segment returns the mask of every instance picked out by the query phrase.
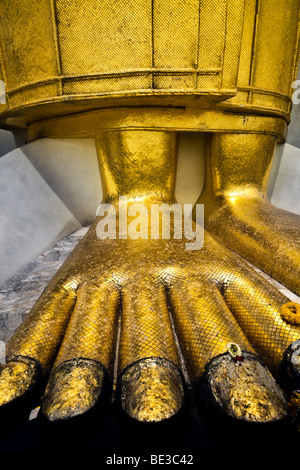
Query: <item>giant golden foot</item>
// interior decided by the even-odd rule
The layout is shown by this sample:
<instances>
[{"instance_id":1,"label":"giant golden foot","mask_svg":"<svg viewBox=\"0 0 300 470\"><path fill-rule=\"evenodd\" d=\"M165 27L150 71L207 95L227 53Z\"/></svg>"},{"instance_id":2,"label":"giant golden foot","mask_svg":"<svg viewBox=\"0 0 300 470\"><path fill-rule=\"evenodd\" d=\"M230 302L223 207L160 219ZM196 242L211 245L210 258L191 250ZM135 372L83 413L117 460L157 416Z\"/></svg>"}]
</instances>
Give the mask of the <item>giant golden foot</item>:
<instances>
[{"instance_id":1,"label":"giant golden foot","mask_svg":"<svg viewBox=\"0 0 300 470\"><path fill-rule=\"evenodd\" d=\"M175 416L183 407L185 398L184 369L188 374L199 403L230 419L256 423L277 422L286 418L288 412L285 397L272 376L287 374L289 395L298 388L300 347L299 305L291 302L260 276L239 257L206 233L202 249L186 250L186 241L174 229L167 238L168 220L161 217L162 224L157 237L149 237L149 232L142 229L152 204L175 204L176 134L171 132L151 131L110 131L99 135L98 148L104 191L105 208L117 214L116 238L99 239L99 228L105 219L99 215L91 228L52 280L24 322L7 344L7 362L2 368L0 379L0 402L4 411L33 406L29 396L36 394L39 383L46 379L47 383L42 393L41 410L47 422L62 422L101 409L108 399L113 376L117 375L117 395L121 409L134 420L145 422L159 422ZM126 230L134 223L141 237L133 229L130 237L124 233L124 221L119 204L119 196L126 196L128 215ZM131 211L135 203L139 204L140 217L138 226L136 215ZM114 218L109 223L114 228Z\"/></svg>"}]
</instances>

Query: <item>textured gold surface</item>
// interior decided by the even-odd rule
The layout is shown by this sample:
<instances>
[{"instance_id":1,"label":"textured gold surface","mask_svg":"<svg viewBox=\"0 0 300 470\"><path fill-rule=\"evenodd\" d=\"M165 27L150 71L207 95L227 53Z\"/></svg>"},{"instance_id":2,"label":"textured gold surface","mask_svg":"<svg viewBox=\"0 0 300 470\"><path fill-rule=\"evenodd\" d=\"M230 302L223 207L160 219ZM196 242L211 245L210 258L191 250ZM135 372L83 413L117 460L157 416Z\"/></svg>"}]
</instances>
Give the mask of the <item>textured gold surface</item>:
<instances>
[{"instance_id":1,"label":"textured gold surface","mask_svg":"<svg viewBox=\"0 0 300 470\"><path fill-rule=\"evenodd\" d=\"M77 299L70 321L64 335L64 338L55 361L54 368L65 361L77 358L89 358L100 362L111 375L112 371L116 341L118 315L119 293L115 285L110 281L101 285L97 285L97 283L92 281L88 286L82 285L78 292Z\"/></svg>"},{"instance_id":2,"label":"textured gold surface","mask_svg":"<svg viewBox=\"0 0 300 470\"><path fill-rule=\"evenodd\" d=\"M147 422L157 422L169 418L177 413L183 405L184 393L181 376L179 370L168 361L158 358L148 358L132 365L122 374L121 391L121 404L123 409L130 416L138 421Z\"/></svg>"},{"instance_id":3,"label":"textured gold surface","mask_svg":"<svg viewBox=\"0 0 300 470\"><path fill-rule=\"evenodd\" d=\"M290 413L292 417L292 418L296 420L297 414L299 413L300 403L300 391L295 391L289 403ZM298 424L298 431L300 431L300 424Z\"/></svg>"},{"instance_id":4,"label":"textured gold surface","mask_svg":"<svg viewBox=\"0 0 300 470\"><path fill-rule=\"evenodd\" d=\"M130 107L118 100L118 105L123 107L104 109L64 116L41 120L28 125L28 140L46 137L55 138L96 138L100 131L127 129L180 131L199 132L220 132L269 134L274 136L281 142L285 139L287 130L287 121L283 118L276 118L260 114L250 114L245 118L244 114L231 112L227 113L215 107L207 109L187 107L163 107L161 102L153 102L153 107L147 106L141 99L139 107Z\"/></svg>"},{"instance_id":5,"label":"textured gold surface","mask_svg":"<svg viewBox=\"0 0 300 470\"><path fill-rule=\"evenodd\" d=\"M26 319L22 324L22 329L16 332L13 339L8 341L6 345L6 353L8 357L17 355L30 357L37 360L47 372L49 364L54 360L65 331L68 321L76 299L76 289L68 286L76 285L72 277L69 281L62 280L58 285L50 283L43 295L37 302ZM67 284L67 288L63 287Z\"/></svg>"},{"instance_id":6,"label":"textured gold surface","mask_svg":"<svg viewBox=\"0 0 300 470\"><path fill-rule=\"evenodd\" d=\"M1 48L1 64L7 87L7 109L3 118L14 115L15 124L20 120L20 110L26 123L47 115L68 114L76 111L75 100L78 104L77 111L104 106L121 97L128 97L131 104L136 103L136 97L159 97L168 104L176 101L176 96L191 97L190 101L194 102L197 95L220 100L235 95L239 55L243 24L244 0L217 1L212 11L210 0L197 1L163 0L120 0L115 4L108 0L34 0L30 4L25 0L4 0L0 6L0 12L2 27L0 36ZM22 36L15 33L22 26ZM72 100L72 105L68 106L67 100Z\"/></svg>"},{"instance_id":7,"label":"textured gold surface","mask_svg":"<svg viewBox=\"0 0 300 470\"><path fill-rule=\"evenodd\" d=\"M283 2L279 0L266 0L262 1L246 0L245 4L244 25L237 84L238 95L224 103L224 107L232 109L239 108L247 114L251 112L276 113L287 116L291 107L291 84L296 77L299 57L299 0L290 0Z\"/></svg>"},{"instance_id":8,"label":"textured gold surface","mask_svg":"<svg viewBox=\"0 0 300 470\"><path fill-rule=\"evenodd\" d=\"M208 379L211 392L220 408L226 411L228 415L239 420L245 420L251 422L267 422L280 420L286 417L287 413L287 407L284 396L271 375L261 363L249 354L245 354L242 364L236 363L226 355L215 359L209 365Z\"/></svg>"},{"instance_id":9,"label":"textured gold surface","mask_svg":"<svg viewBox=\"0 0 300 470\"><path fill-rule=\"evenodd\" d=\"M158 357L168 359L179 366L179 361L169 317L164 289L158 279L156 283L151 280L152 274L136 285L129 282L122 290L122 304L121 337L119 363L120 371L135 361L149 357Z\"/></svg>"},{"instance_id":10,"label":"textured gold surface","mask_svg":"<svg viewBox=\"0 0 300 470\"><path fill-rule=\"evenodd\" d=\"M116 5L107 0L35 0L29 3L25 0L3 0L0 5L1 27L0 34L1 74L7 86L7 104L2 106L1 121L5 126L25 127L33 121L90 110L101 107L154 105L210 107L214 102L223 111L272 115L289 119L291 85L297 70L299 23L299 0L268 0L261 2L254 0L220 0L212 4L211 0L189 0L185 2L178 0L120 0ZM282 44L286 46L282 55Z\"/></svg>"},{"instance_id":11,"label":"textured gold surface","mask_svg":"<svg viewBox=\"0 0 300 470\"><path fill-rule=\"evenodd\" d=\"M6 365L0 364L0 406L4 405L21 396L31 387L35 384L36 366L35 362L20 357L12 359Z\"/></svg>"},{"instance_id":12,"label":"textured gold surface","mask_svg":"<svg viewBox=\"0 0 300 470\"><path fill-rule=\"evenodd\" d=\"M251 351L252 347L227 307L218 289L213 282L200 282L197 280L185 279L173 282L170 290L171 306L174 315L174 319L177 333L184 357L185 357L191 379L195 381L203 374L206 364L214 357L227 351L227 344L231 341L238 343L241 348ZM213 273L217 276L217 270Z\"/></svg>"},{"instance_id":13,"label":"textured gold surface","mask_svg":"<svg viewBox=\"0 0 300 470\"><path fill-rule=\"evenodd\" d=\"M83 414L91 409L96 404L103 387L104 377L104 371L96 362L86 360L77 359L69 362L65 362L61 367L57 367L51 376L44 393L42 405L42 411L49 421L55 421L74 417Z\"/></svg>"},{"instance_id":14,"label":"textured gold surface","mask_svg":"<svg viewBox=\"0 0 300 470\"><path fill-rule=\"evenodd\" d=\"M52 280L46 291L8 344L8 354L25 354L41 362L46 371L57 357L51 381L56 383L54 396L57 407L61 391L69 381L56 372L70 361L82 358L88 360L92 359L103 364L112 377L113 363L118 364L118 376L135 362L155 358L164 359L175 365L181 366L174 331L177 335L190 377L193 383L200 378L208 361L218 355L227 352L228 342L235 342L243 349L259 353L273 371L277 371L286 348L300 337L300 328L283 320L280 309L289 300L258 275L235 254L216 241L206 232L202 250L186 251L185 239L163 239L98 239L96 232L99 217ZM127 194L129 208L136 201L144 203L147 208L154 202L173 202L176 170L176 141L174 134L155 131L135 131L115 131L98 137L98 150L104 170L104 201L113 203L118 214L118 194ZM153 409L153 417L148 414L158 389L150 380L157 373L147 373L145 379L137 372L142 383L136 383L136 391L128 391L126 409L135 403L134 395L148 387L149 391L139 403L140 408L132 410L132 415L147 416L149 421L157 419L158 409ZM117 345L118 357L114 362L118 311L121 315L121 325ZM169 378L165 385L165 396L178 396ZM76 393L76 381L70 377L71 388ZM80 383L77 396L81 396ZM139 162L138 173L135 165Z\"/></svg>"},{"instance_id":15,"label":"textured gold surface","mask_svg":"<svg viewBox=\"0 0 300 470\"><path fill-rule=\"evenodd\" d=\"M284 320L291 324L300 325L300 305L293 302L288 302L288 303L282 306L281 309L281 315Z\"/></svg>"}]
</instances>

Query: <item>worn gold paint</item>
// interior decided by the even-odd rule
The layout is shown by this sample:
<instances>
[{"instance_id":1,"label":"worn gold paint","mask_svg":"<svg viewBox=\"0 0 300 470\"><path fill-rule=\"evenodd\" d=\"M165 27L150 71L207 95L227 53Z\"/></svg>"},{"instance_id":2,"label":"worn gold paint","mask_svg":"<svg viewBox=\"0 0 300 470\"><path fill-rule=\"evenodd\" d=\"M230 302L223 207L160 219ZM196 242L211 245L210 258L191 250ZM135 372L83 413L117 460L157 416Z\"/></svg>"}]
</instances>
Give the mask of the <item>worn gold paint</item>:
<instances>
[{"instance_id":1,"label":"worn gold paint","mask_svg":"<svg viewBox=\"0 0 300 470\"><path fill-rule=\"evenodd\" d=\"M209 133L205 188L200 200L205 203L206 227L229 246L299 293L299 217L274 208L266 201L266 190L275 142L284 140L290 115L291 85L297 68L299 1L243 0L204 1L122 0L116 3L96 0L32 0L7 0L0 3L1 29L0 33L1 75L7 86L7 104L0 106L0 121L3 128L28 129L28 138L49 137L96 137L105 203L113 203L118 215L118 197L126 195L129 207L137 201L149 209L151 203L175 203L177 131L201 131ZM181 366L183 359L193 384L203 376L207 363L220 354L227 354L228 343L237 343L242 350L259 353L273 371L277 371L286 348L300 336L299 325L292 325L281 312L289 300L260 277L239 257L206 232L203 249L187 252L184 239L131 239L99 240L96 233L99 217L53 279L26 319L7 345L7 357L30 357L47 372L53 370L44 396L43 413L51 420L63 419L83 413L93 406L100 392L104 368L110 377L118 376L123 409L132 417L144 421L156 421L170 417L180 409L183 403ZM251 421L266 421L284 415L282 402L272 398L273 378L266 384L254 378L244 408L251 402ZM1 404L21 394L31 385L31 372L21 363L13 368L9 364L2 367ZM242 396L247 388L247 368L241 363L239 370L240 383L234 390L234 396ZM237 408L233 413L237 418L242 410ZM260 407L260 393L266 401Z\"/></svg>"},{"instance_id":2,"label":"worn gold paint","mask_svg":"<svg viewBox=\"0 0 300 470\"><path fill-rule=\"evenodd\" d=\"M51 376L44 393L43 397L42 408L43 414L47 417L49 421L55 421L58 419L64 419L79 415L89 410L95 406L103 388L104 376L104 371L96 362L89 360L75 359L75 360L63 362L62 367L57 367Z\"/></svg>"}]
</instances>

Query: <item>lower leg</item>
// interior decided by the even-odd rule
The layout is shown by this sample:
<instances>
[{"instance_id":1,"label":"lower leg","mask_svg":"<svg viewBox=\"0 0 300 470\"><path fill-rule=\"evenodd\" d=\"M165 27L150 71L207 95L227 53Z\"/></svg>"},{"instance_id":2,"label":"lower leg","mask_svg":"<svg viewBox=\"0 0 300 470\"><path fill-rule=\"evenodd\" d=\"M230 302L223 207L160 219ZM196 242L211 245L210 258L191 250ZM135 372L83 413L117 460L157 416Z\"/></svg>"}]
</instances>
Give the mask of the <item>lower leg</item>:
<instances>
[{"instance_id":1,"label":"lower leg","mask_svg":"<svg viewBox=\"0 0 300 470\"><path fill-rule=\"evenodd\" d=\"M207 158L207 170L205 187L198 202L205 205L206 229L214 234L232 249L296 293L300 293L299 275L300 271L300 216L277 208L268 201L266 195L268 180L276 140L271 135L249 134L232 134L214 134L211 138Z\"/></svg>"}]
</instances>

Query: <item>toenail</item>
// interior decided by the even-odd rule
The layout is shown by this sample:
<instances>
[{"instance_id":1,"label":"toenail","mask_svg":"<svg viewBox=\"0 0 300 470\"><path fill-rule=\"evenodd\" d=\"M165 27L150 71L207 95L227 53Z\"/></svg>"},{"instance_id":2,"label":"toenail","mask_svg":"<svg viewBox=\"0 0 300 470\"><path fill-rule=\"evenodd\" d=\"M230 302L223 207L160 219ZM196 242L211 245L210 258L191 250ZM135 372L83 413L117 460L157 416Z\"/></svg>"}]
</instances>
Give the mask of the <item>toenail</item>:
<instances>
[{"instance_id":1,"label":"toenail","mask_svg":"<svg viewBox=\"0 0 300 470\"><path fill-rule=\"evenodd\" d=\"M280 313L282 319L289 323L293 325L300 325L300 304L298 304L294 302L288 302L281 306Z\"/></svg>"}]
</instances>

